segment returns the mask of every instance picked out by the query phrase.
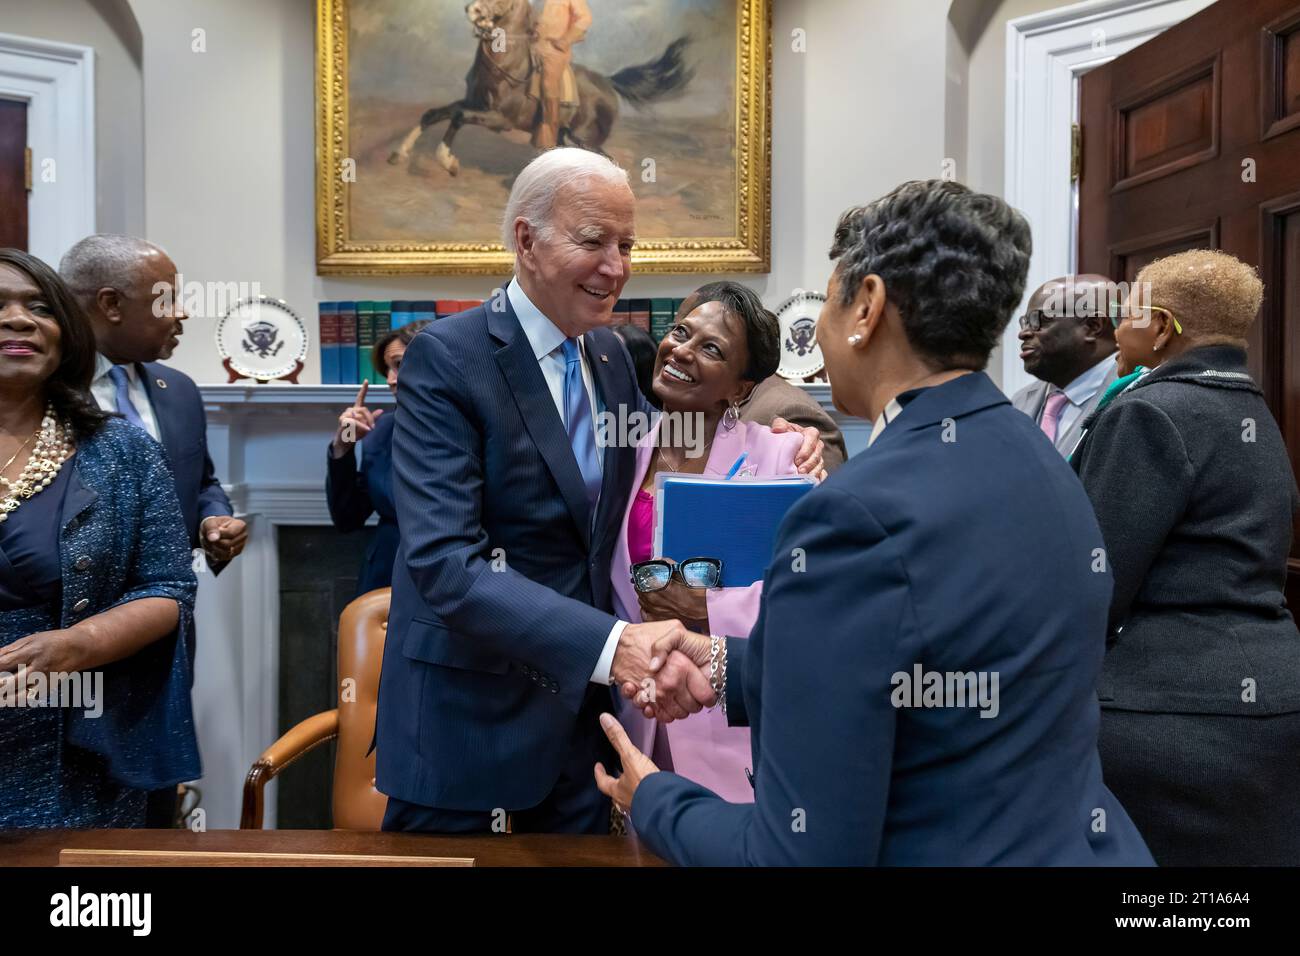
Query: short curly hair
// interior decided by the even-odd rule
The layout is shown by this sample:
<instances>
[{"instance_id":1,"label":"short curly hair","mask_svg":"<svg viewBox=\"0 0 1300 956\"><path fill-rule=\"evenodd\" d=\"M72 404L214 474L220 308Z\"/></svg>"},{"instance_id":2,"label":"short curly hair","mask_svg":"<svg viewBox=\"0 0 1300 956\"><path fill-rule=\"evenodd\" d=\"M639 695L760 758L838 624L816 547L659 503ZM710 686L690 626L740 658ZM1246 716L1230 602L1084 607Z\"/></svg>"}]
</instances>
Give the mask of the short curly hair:
<instances>
[{"instance_id":1,"label":"short curly hair","mask_svg":"<svg viewBox=\"0 0 1300 956\"><path fill-rule=\"evenodd\" d=\"M876 274L884 280L887 298L897 307L909 342L932 366L982 370L1024 293L1032 246L1028 221L1004 201L949 180L908 181L874 203L845 211L837 224L830 256L837 264L842 303L850 305L867 275Z\"/></svg>"},{"instance_id":2,"label":"short curly hair","mask_svg":"<svg viewBox=\"0 0 1300 956\"><path fill-rule=\"evenodd\" d=\"M1215 250L1190 250L1156 260L1141 269L1136 280L1151 304L1169 309L1177 318L1185 332L1204 342L1243 343L1260 310L1264 288L1255 268L1227 253Z\"/></svg>"},{"instance_id":3,"label":"short curly hair","mask_svg":"<svg viewBox=\"0 0 1300 956\"><path fill-rule=\"evenodd\" d=\"M721 304L725 312L739 320L745 329L748 362L741 375L744 380L759 383L777 372L780 361L780 339L779 324L775 315L764 307L758 295L748 287L733 281L718 281L699 287L684 302L679 315L683 317L706 303L715 301Z\"/></svg>"}]
</instances>

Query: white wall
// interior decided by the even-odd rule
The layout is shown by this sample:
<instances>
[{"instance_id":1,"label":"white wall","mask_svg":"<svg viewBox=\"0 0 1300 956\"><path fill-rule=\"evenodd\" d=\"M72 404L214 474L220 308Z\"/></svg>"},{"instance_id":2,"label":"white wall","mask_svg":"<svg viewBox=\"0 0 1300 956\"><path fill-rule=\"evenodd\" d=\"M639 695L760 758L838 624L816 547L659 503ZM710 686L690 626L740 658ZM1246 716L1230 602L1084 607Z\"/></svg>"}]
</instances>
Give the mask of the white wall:
<instances>
[{"instance_id":1,"label":"white wall","mask_svg":"<svg viewBox=\"0 0 1300 956\"><path fill-rule=\"evenodd\" d=\"M139 31L125 0L0 0L0 32L92 47L95 53L96 228L100 231L138 234L145 229L144 163L145 141Z\"/></svg>"},{"instance_id":2,"label":"white wall","mask_svg":"<svg viewBox=\"0 0 1300 956\"><path fill-rule=\"evenodd\" d=\"M259 283L263 293L287 299L315 330L315 303L320 299L462 297L483 296L491 280L441 277L320 278L314 269L314 5L303 0L131 0L144 36L145 123L150 161L146 170L147 236L169 249L188 279ZM773 195L773 269L771 275L743 277L774 307L796 288L823 288L829 274L828 247L834 223L844 207L877 197L905 179L937 176L942 162L946 0L777 0L774 16ZM172 362L202 382L225 381L212 341L213 319L195 318ZM647 276L628 283L629 296L683 295L702 281L700 277ZM807 53L792 52L790 38L795 27L807 31ZM206 30L206 53L191 52L191 31ZM304 381L318 381L318 361L313 348Z\"/></svg>"}]
</instances>

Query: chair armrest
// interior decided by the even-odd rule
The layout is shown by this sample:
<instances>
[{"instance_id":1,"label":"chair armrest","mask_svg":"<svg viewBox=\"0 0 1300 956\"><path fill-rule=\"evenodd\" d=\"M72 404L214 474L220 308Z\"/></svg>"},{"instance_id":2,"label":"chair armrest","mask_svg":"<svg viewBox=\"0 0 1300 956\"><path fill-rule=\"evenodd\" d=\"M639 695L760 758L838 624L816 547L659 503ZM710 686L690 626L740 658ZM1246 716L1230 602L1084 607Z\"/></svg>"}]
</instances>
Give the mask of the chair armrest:
<instances>
[{"instance_id":1,"label":"chair armrest","mask_svg":"<svg viewBox=\"0 0 1300 956\"><path fill-rule=\"evenodd\" d=\"M240 829L261 829L263 820L263 793L265 784L298 759L318 746L336 737L338 732L338 710L333 709L310 716L298 723L267 748L250 769L244 785Z\"/></svg>"}]
</instances>

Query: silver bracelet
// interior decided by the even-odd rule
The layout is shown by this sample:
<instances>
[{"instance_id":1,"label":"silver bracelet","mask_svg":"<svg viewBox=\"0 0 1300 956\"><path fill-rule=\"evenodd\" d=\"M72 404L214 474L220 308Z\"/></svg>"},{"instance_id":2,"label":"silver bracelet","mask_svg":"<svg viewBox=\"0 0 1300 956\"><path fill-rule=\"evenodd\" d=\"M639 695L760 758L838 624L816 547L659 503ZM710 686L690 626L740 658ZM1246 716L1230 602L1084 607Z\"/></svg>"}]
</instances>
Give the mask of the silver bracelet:
<instances>
[{"instance_id":1,"label":"silver bracelet","mask_svg":"<svg viewBox=\"0 0 1300 956\"><path fill-rule=\"evenodd\" d=\"M726 713L726 670L727 652L725 639L711 634L710 685L724 714Z\"/></svg>"}]
</instances>

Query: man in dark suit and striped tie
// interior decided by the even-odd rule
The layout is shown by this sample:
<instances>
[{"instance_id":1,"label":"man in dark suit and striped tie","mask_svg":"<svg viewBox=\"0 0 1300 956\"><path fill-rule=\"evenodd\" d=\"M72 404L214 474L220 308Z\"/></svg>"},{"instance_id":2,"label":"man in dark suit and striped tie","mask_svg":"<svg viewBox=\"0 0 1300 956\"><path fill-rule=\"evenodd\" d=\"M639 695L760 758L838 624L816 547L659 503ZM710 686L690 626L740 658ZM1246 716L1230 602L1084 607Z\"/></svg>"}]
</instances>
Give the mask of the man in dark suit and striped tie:
<instances>
[{"instance_id":1,"label":"man in dark suit and striped tie","mask_svg":"<svg viewBox=\"0 0 1300 956\"><path fill-rule=\"evenodd\" d=\"M502 239L516 257L515 276L483 305L432 324L411 340L401 367L393 447L394 491L401 530L377 708L377 788L389 796L384 829L438 832L609 832L611 804L595 787L591 767L611 754L597 719L612 707L611 684L645 677L655 639L685 632L679 621L627 624L611 614L610 560L634 479L635 441L597 442L593 425L601 412L648 410L626 349L610 329L612 310L628 278L634 233L634 198L625 173L605 157L578 148L544 152L518 175L506 208ZM816 430L807 428L802 459L809 468L821 469ZM685 694L663 704L684 716L702 703Z\"/></svg>"}]
</instances>

